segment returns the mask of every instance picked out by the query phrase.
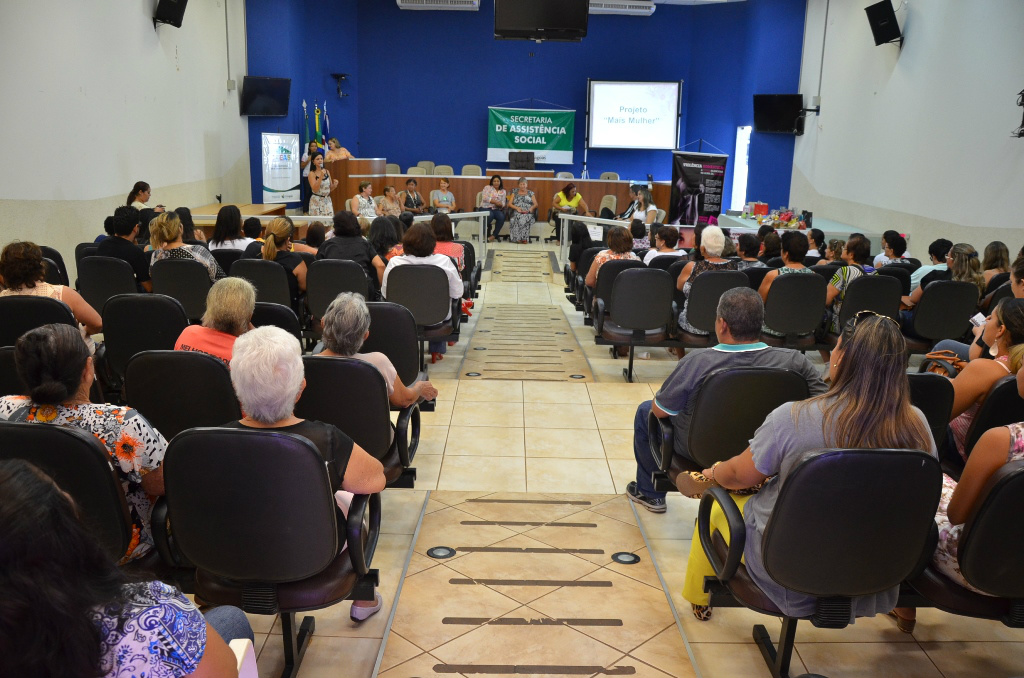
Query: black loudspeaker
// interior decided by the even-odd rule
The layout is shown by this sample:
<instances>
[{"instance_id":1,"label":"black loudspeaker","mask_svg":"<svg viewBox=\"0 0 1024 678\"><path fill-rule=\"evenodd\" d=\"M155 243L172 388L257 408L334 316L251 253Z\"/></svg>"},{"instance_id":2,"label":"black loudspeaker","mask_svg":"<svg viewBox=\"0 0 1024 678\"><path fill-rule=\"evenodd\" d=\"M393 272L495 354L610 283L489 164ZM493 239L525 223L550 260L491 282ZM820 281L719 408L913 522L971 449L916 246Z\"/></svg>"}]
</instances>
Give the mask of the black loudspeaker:
<instances>
[{"instance_id":1,"label":"black loudspeaker","mask_svg":"<svg viewBox=\"0 0 1024 678\"><path fill-rule=\"evenodd\" d=\"M169 24L181 28L182 20L187 4L187 0L159 0L153 19L155 26L159 24Z\"/></svg>"},{"instance_id":2,"label":"black loudspeaker","mask_svg":"<svg viewBox=\"0 0 1024 678\"><path fill-rule=\"evenodd\" d=\"M535 155L533 151L521 152L509 151L509 167L513 170L533 170L535 167Z\"/></svg>"},{"instance_id":3,"label":"black loudspeaker","mask_svg":"<svg viewBox=\"0 0 1024 678\"><path fill-rule=\"evenodd\" d=\"M871 27L876 46L901 40L901 32L890 0L883 0L864 9Z\"/></svg>"}]
</instances>

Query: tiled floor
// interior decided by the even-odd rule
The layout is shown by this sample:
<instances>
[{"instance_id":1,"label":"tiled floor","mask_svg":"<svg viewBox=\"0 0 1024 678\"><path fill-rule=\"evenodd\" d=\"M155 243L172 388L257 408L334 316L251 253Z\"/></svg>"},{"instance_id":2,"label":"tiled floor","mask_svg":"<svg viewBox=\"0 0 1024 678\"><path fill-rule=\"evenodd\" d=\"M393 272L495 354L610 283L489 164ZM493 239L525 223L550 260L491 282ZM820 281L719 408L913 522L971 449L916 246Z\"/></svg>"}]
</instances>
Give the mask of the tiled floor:
<instances>
[{"instance_id":1,"label":"tiled floor","mask_svg":"<svg viewBox=\"0 0 1024 678\"><path fill-rule=\"evenodd\" d=\"M467 341L450 348L445 360L430 368L431 379L440 391L436 412L424 413L421 443L415 462L418 472L415 490L388 490L383 494L385 521L374 564L380 571L386 609L359 627L348 621L348 603L314 612L318 627L299 677L371 677L385 629L427 491L437 491L452 502L489 492L619 494L635 475L632 448L632 423L637 403L650 398L676 363L664 350L654 349L650 359L635 362L639 383L625 384L621 372L624 361L611 359L607 349L593 345L593 331L565 300L561 286L541 283L489 283L485 273L485 285L464 335L469 337L486 303L552 304L562 308L594 372L595 384L457 380ZM845 630L831 631L799 625L792 674L810 671L838 678L951 678L1024 676L1024 631L1009 629L998 623L957 617L932 609L921 611L914 635L901 634L887 617L865 618ZM660 515L639 511L642 526L676 609L697 666L687 673L688 656L680 650L678 626L670 622L630 654L651 669L638 670L635 676L698 675L708 678L769 675L750 633L754 623L765 624L776 639L779 622L742 609L719 609L710 622L696 622L680 594L696 512L696 501L670 495L668 513ZM449 639L435 627L425 623L422 628L388 636L381 672L391 678L435 675L436 664L457 661L519 663L532 646L493 637L494 625L481 628L472 639ZM497 590L494 596L459 616L543 616L549 612L534 598ZM281 668L281 638L272 618L254 618L261 676L277 676ZM620 662L629 650L590 636L575 648L585 663L609 666ZM460 526L461 545L490 544L503 539L529 539L503 526ZM456 524L459 510L432 498L425 509L439 516L419 538L428 540ZM413 552L408 574L429 577L437 562ZM665 597L644 603L661 624L669 607ZM427 652L440 646L447 649L436 657Z\"/></svg>"}]
</instances>

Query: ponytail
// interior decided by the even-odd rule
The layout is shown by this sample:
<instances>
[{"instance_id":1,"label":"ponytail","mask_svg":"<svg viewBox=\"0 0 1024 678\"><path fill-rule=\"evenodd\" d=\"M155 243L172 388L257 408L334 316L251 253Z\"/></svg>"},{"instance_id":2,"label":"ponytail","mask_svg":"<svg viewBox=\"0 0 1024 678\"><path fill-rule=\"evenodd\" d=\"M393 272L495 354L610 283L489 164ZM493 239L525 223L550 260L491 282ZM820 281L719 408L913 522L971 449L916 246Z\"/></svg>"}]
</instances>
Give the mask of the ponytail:
<instances>
[{"instance_id":1,"label":"ponytail","mask_svg":"<svg viewBox=\"0 0 1024 678\"><path fill-rule=\"evenodd\" d=\"M282 244L292 236L293 232L293 227L289 219L285 217L280 217L271 221L267 226L265 240L262 252L262 259L272 261L276 260L277 253L283 249Z\"/></svg>"},{"instance_id":2,"label":"ponytail","mask_svg":"<svg viewBox=\"0 0 1024 678\"><path fill-rule=\"evenodd\" d=\"M262 257L264 260L275 261L278 250L276 243L276 239L274 233L267 233L262 251Z\"/></svg>"}]
</instances>

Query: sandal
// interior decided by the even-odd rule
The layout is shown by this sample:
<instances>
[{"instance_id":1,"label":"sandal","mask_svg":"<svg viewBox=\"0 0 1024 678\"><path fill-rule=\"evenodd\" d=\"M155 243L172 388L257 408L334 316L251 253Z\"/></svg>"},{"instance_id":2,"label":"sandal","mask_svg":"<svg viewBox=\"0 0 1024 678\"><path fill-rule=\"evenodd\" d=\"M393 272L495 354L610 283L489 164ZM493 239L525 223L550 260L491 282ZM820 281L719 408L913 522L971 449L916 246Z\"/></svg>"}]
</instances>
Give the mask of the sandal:
<instances>
[{"instance_id":1,"label":"sandal","mask_svg":"<svg viewBox=\"0 0 1024 678\"><path fill-rule=\"evenodd\" d=\"M897 628L901 631L908 634L913 633L916 625L916 618L911 619L901 616L895 609L887 613L888 616L896 620Z\"/></svg>"},{"instance_id":2,"label":"sandal","mask_svg":"<svg viewBox=\"0 0 1024 678\"><path fill-rule=\"evenodd\" d=\"M700 621L709 621L712 616L712 609L710 606L702 605L692 604L692 612L695 618Z\"/></svg>"},{"instance_id":3,"label":"sandal","mask_svg":"<svg viewBox=\"0 0 1024 678\"><path fill-rule=\"evenodd\" d=\"M443 360L443 354L439 353L431 352L431 363L434 364Z\"/></svg>"}]
</instances>

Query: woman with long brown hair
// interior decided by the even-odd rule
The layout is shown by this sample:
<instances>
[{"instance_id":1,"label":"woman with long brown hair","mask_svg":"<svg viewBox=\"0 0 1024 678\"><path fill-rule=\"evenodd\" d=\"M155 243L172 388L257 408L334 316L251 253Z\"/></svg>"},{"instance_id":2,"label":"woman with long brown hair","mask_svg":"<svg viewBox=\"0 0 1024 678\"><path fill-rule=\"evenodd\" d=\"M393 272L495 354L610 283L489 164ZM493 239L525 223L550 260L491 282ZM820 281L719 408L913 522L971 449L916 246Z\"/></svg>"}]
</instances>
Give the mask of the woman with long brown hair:
<instances>
[{"instance_id":1,"label":"woman with long brown hair","mask_svg":"<svg viewBox=\"0 0 1024 678\"><path fill-rule=\"evenodd\" d=\"M743 453L702 471L714 483L734 491L765 484L756 494L733 497L746 518L747 534L744 562L753 580L787 616L806 617L815 611L815 598L782 587L766 573L760 553L761 539L780 491L790 472L802 461L828 448L897 449L937 451L924 415L910 401L905 340L894 320L867 311L857 314L846 325L829 364L832 386L828 392L804 401L787 403L770 413ZM703 591L704 577L715 575L698 540L691 547L683 593L698 620L707 620L711 617L708 594ZM854 598L853 609L856 616L870 616L892 610L899 592L895 589L878 594ZM712 527L728 535L728 527L720 508L716 505L711 514ZM676 482L683 494L694 494L689 474L680 474Z\"/></svg>"}]
</instances>

